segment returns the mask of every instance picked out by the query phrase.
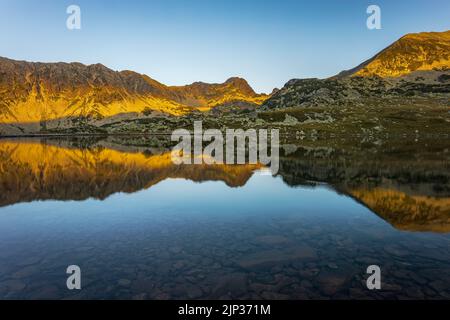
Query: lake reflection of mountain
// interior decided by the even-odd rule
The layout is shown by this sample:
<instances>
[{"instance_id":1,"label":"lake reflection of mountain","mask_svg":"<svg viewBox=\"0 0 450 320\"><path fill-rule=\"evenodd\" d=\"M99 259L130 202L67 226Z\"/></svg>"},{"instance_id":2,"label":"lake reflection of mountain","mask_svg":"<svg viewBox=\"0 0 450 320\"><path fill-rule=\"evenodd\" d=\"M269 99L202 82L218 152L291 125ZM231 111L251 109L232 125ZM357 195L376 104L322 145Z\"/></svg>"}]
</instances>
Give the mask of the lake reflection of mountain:
<instances>
[{"instance_id":1,"label":"lake reflection of mountain","mask_svg":"<svg viewBox=\"0 0 450 320\"><path fill-rule=\"evenodd\" d=\"M259 173L260 165L199 165L177 166L171 162L169 145L165 137L116 137L31 140L0 140L0 299L338 299L446 299L450 297L449 159L448 146L433 143L379 142L362 144L356 141L282 141L280 169L276 177ZM66 268L74 263L82 269L82 290L75 292L66 288ZM374 264L382 268L382 290L368 290L365 284L367 266Z\"/></svg>"},{"instance_id":2,"label":"lake reflection of mountain","mask_svg":"<svg viewBox=\"0 0 450 320\"><path fill-rule=\"evenodd\" d=\"M157 154L151 154L130 148L126 151L96 146L89 148L62 147L54 145L35 142L3 141L0 144L1 178L2 192L0 196L0 205L7 205L21 202L37 200L82 200L92 197L98 199L103 199L117 192L124 192L129 193L148 188L167 178L183 178L198 182L205 181L222 181L232 188L244 185L258 165L227 166L223 165L203 165L199 166L187 165L179 166L172 163L170 151Z\"/></svg>"},{"instance_id":3,"label":"lake reflection of mountain","mask_svg":"<svg viewBox=\"0 0 450 320\"><path fill-rule=\"evenodd\" d=\"M416 148L409 146L384 146L368 148L358 147L347 149L320 149L298 148L295 153L281 160L280 173L286 183L292 186L310 184L318 181L326 183L335 190L351 197L360 202L395 227L402 230L446 232L450 232L450 154L446 148L417 144Z\"/></svg>"},{"instance_id":4,"label":"lake reflection of mountain","mask_svg":"<svg viewBox=\"0 0 450 320\"><path fill-rule=\"evenodd\" d=\"M224 181L228 187L240 187L245 185L259 165L173 165L170 156L170 150L166 148L156 150L146 146L129 146L101 140L82 147L68 141L41 142L37 140L1 140L0 145L0 206L39 200L82 200L90 198L103 199L117 192L129 193L149 188L168 178L183 178L197 182L210 181ZM450 153L443 147L422 144L416 147L410 145L357 147L336 147L308 146L285 145L280 162L280 175L288 186L313 186L324 183L337 192L350 196L387 221L397 229L415 231L450 232Z\"/></svg>"}]
</instances>

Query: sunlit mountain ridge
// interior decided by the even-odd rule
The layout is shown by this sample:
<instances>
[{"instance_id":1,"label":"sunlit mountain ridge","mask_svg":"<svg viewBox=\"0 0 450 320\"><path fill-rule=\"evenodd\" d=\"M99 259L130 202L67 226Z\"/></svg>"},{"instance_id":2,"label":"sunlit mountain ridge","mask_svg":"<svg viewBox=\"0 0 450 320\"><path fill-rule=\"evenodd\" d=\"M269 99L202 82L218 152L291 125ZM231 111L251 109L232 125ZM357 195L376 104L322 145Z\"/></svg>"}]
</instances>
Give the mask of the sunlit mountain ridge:
<instances>
[{"instance_id":1,"label":"sunlit mountain ridge","mask_svg":"<svg viewBox=\"0 0 450 320\"><path fill-rule=\"evenodd\" d=\"M387 77L396 77L403 76L416 71L445 70L450 69L450 30L442 32L424 32L407 34L380 52L372 58L364 62L355 68L341 73L341 76L359 76L368 77L372 76Z\"/></svg>"},{"instance_id":2,"label":"sunlit mountain ridge","mask_svg":"<svg viewBox=\"0 0 450 320\"><path fill-rule=\"evenodd\" d=\"M80 63L36 63L0 58L0 123L18 123L41 122L55 119L85 117L99 119L123 113L159 112L174 115L180 115L199 110L203 111L231 102L243 102L258 106L270 96L263 94L257 94L243 78L231 78L220 84L211 84L199 82L184 86L167 86L147 76L131 71L114 71L100 64L90 65L84 65Z\"/></svg>"},{"instance_id":3,"label":"sunlit mountain ridge","mask_svg":"<svg viewBox=\"0 0 450 320\"><path fill-rule=\"evenodd\" d=\"M354 68L327 79L291 79L279 90L275 90L269 95L256 93L244 79L234 77L220 84L210 84L199 82L184 86L167 86L147 76L131 71L114 71L100 64L88 65L77 63L34 63L0 58L0 136L40 135L113 134L169 133L175 129L189 127L193 121L200 120L217 128L233 127L252 128L258 125L269 127L284 125L290 132L310 130L351 133L359 127L362 133L381 134L385 132L405 134L405 130L418 131L446 132L450 121L448 110L450 90L450 31L412 34L406 35L369 60ZM288 112L292 109L303 110L308 108L320 108L311 115L297 117L291 113L277 115L280 121L272 120L272 115L263 113L275 111ZM358 127L354 123L365 124Z\"/></svg>"}]
</instances>

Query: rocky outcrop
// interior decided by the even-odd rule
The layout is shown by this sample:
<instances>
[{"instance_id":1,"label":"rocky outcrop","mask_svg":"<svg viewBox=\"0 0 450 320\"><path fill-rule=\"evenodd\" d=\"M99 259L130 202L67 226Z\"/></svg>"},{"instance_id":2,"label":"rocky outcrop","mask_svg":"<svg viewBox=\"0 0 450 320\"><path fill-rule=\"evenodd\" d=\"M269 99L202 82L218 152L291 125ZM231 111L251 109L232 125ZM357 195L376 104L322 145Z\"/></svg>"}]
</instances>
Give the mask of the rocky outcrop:
<instances>
[{"instance_id":1,"label":"rocky outcrop","mask_svg":"<svg viewBox=\"0 0 450 320\"><path fill-rule=\"evenodd\" d=\"M396 99L404 97L411 98L427 98L436 99L436 103L443 104L440 100L450 97L450 71L418 71L405 76L393 79L384 79L380 77L353 77L340 79L336 78L328 79L298 79L290 80L286 85L263 104L263 110L282 108L299 107L330 106L363 105L376 101L382 103L388 104L391 99Z\"/></svg>"}]
</instances>

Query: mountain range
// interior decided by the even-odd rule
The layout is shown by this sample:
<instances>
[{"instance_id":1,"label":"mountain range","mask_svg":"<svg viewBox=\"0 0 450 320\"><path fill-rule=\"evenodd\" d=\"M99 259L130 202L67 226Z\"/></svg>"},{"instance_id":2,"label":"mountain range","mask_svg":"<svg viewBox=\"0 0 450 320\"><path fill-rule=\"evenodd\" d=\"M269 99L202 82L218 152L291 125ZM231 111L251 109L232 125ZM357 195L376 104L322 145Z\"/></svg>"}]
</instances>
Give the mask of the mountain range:
<instances>
[{"instance_id":1,"label":"mountain range","mask_svg":"<svg viewBox=\"0 0 450 320\"><path fill-rule=\"evenodd\" d=\"M443 32L428 32L406 35L362 64L328 79L295 79L288 81L282 89L273 91L270 95L255 93L245 79L234 77L220 84L211 84L199 82L184 86L167 86L145 75L130 71L114 71L100 64L86 65L79 63L36 63L0 58L0 135L31 133L46 133L48 127L59 128L80 127L80 119L94 127L108 125L108 119L113 118L115 122L137 120L162 115L169 117L187 116L204 112L216 117L218 112L230 112L248 109L253 111L318 106L338 106L376 104L392 104L391 98L410 102L412 97L427 98L427 103L448 106L450 90L450 30Z\"/></svg>"},{"instance_id":2,"label":"mountain range","mask_svg":"<svg viewBox=\"0 0 450 320\"><path fill-rule=\"evenodd\" d=\"M280 90L264 103L264 109L274 109L296 107L366 105L375 102L379 104L392 104L392 99L402 99L406 97L429 98L441 105L441 98L447 99L447 106L450 92L450 30L443 32L426 32L406 35L373 57L352 69L344 71L328 79L292 79Z\"/></svg>"},{"instance_id":3,"label":"mountain range","mask_svg":"<svg viewBox=\"0 0 450 320\"><path fill-rule=\"evenodd\" d=\"M211 84L199 82L184 86L167 86L147 76L131 71L114 71L100 64L90 65L84 65L80 63L36 63L0 58L0 122L7 123L36 122L71 117L89 117L98 119L123 113L158 111L173 115L180 115L199 110L207 110L220 105L235 102L245 102L251 104L259 104L269 97L264 94L256 94L244 79L235 77L231 78L220 84Z\"/></svg>"}]
</instances>

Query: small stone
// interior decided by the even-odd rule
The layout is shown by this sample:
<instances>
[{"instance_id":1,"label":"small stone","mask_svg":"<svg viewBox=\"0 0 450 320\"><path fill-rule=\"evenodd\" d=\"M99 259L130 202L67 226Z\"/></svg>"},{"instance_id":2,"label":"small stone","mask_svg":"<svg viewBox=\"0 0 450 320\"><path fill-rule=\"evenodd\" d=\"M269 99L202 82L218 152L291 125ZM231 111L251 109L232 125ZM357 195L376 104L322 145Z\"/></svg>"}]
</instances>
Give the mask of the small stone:
<instances>
[{"instance_id":1,"label":"small stone","mask_svg":"<svg viewBox=\"0 0 450 320\"><path fill-rule=\"evenodd\" d=\"M190 299L196 299L200 298L203 294L203 292L199 287L192 285L191 287L190 285L187 291L187 298Z\"/></svg>"},{"instance_id":2,"label":"small stone","mask_svg":"<svg viewBox=\"0 0 450 320\"><path fill-rule=\"evenodd\" d=\"M55 286L48 286L43 288L42 288L35 292L31 294L30 298L33 299L55 299L60 298L60 296L58 288Z\"/></svg>"},{"instance_id":3,"label":"small stone","mask_svg":"<svg viewBox=\"0 0 450 320\"><path fill-rule=\"evenodd\" d=\"M261 295L262 298L268 300L289 300L290 298L290 296L286 294L284 294L273 292L263 292Z\"/></svg>"},{"instance_id":4,"label":"small stone","mask_svg":"<svg viewBox=\"0 0 450 320\"><path fill-rule=\"evenodd\" d=\"M414 287L408 287L410 288L405 288L404 291L409 297L417 299L424 299L425 297L424 293L418 288Z\"/></svg>"},{"instance_id":5,"label":"small stone","mask_svg":"<svg viewBox=\"0 0 450 320\"><path fill-rule=\"evenodd\" d=\"M39 263L41 260L41 258L37 257L29 257L22 260L18 263L17 262L17 266L22 267L31 265Z\"/></svg>"},{"instance_id":6,"label":"small stone","mask_svg":"<svg viewBox=\"0 0 450 320\"><path fill-rule=\"evenodd\" d=\"M265 291L273 291L275 287L274 285L263 284L259 283L253 283L249 285L249 288L257 293L259 293Z\"/></svg>"},{"instance_id":7,"label":"small stone","mask_svg":"<svg viewBox=\"0 0 450 320\"><path fill-rule=\"evenodd\" d=\"M137 294L132 297L133 300L146 300L147 298L147 293L139 293L141 294Z\"/></svg>"},{"instance_id":8,"label":"small stone","mask_svg":"<svg viewBox=\"0 0 450 320\"><path fill-rule=\"evenodd\" d=\"M151 279L145 278L138 278L137 280L133 281L131 288L133 291L138 292L140 291L149 292L154 289L154 283Z\"/></svg>"},{"instance_id":9,"label":"small stone","mask_svg":"<svg viewBox=\"0 0 450 320\"><path fill-rule=\"evenodd\" d=\"M178 254L182 252L182 248L177 246L173 246L175 247L170 247L169 250L171 253Z\"/></svg>"},{"instance_id":10,"label":"small stone","mask_svg":"<svg viewBox=\"0 0 450 320\"><path fill-rule=\"evenodd\" d=\"M409 252L405 250L398 246L394 245L388 245L384 247L384 250L388 253L393 255L402 257L405 256L409 255Z\"/></svg>"},{"instance_id":11,"label":"small stone","mask_svg":"<svg viewBox=\"0 0 450 320\"><path fill-rule=\"evenodd\" d=\"M120 279L119 281L118 279L118 284L121 286L126 287L130 286L131 282L129 279Z\"/></svg>"},{"instance_id":12,"label":"small stone","mask_svg":"<svg viewBox=\"0 0 450 320\"><path fill-rule=\"evenodd\" d=\"M30 276L38 272L38 270L36 267L32 266L27 266L14 273L13 273L12 277L16 279L29 277Z\"/></svg>"},{"instance_id":13,"label":"small stone","mask_svg":"<svg viewBox=\"0 0 450 320\"><path fill-rule=\"evenodd\" d=\"M283 250L270 250L262 251L246 256L241 260L237 263L243 268L257 268L278 265L297 260L309 260L318 258L315 252L311 247L304 245L300 246Z\"/></svg>"},{"instance_id":14,"label":"small stone","mask_svg":"<svg viewBox=\"0 0 450 320\"><path fill-rule=\"evenodd\" d=\"M19 280L8 280L0 283L0 288L5 289L7 289L4 291L11 291L15 292L22 291L26 286L27 285L23 282Z\"/></svg>"},{"instance_id":15,"label":"small stone","mask_svg":"<svg viewBox=\"0 0 450 320\"><path fill-rule=\"evenodd\" d=\"M174 296L181 299L195 299L200 298L203 294L203 292L201 288L196 285L192 284L191 284L184 279L182 278L178 278L173 280L177 283L173 286L168 287L163 289L169 293L173 296Z\"/></svg>"},{"instance_id":16,"label":"small stone","mask_svg":"<svg viewBox=\"0 0 450 320\"><path fill-rule=\"evenodd\" d=\"M402 291L402 287L396 284L383 283L382 281L381 285L381 289L387 291L391 291L400 292Z\"/></svg>"},{"instance_id":17,"label":"small stone","mask_svg":"<svg viewBox=\"0 0 450 320\"><path fill-rule=\"evenodd\" d=\"M316 268L308 268L299 271L300 276L306 278L310 278L316 275L320 272L320 269Z\"/></svg>"},{"instance_id":18,"label":"small stone","mask_svg":"<svg viewBox=\"0 0 450 320\"><path fill-rule=\"evenodd\" d=\"M255 241L262 244L269 245L277 245L284 244L290 241L289 240L289 239L283 236L275 235L267 235L265 236L261 236L256 238Z\"/></svg>"},{"instance_id":19,"label":"small stone","mask_svg":"<svg viewBox=\"0 0 450 320\"><path fill-rule=\"evenodd\" d=\"M379 261L375 259L370 257L359 257L355 259L356 261L357 262L369 265L377 264L378 262Z\"/></svg>"},{"instance_id":20,"label":"small stone","mask_svg":"<svg viewBox=\"0 0 450 320\"><path fill-rule=\"evenodd\" d=\"M179 270L183 268L185 265L186 264L182 261L176 261L173 266L173 267L175 270Z\"/></svg>"},{"instance_id":21,"label":"small stone","mask_svg":"<svg viewBox=\"0 0 450 320\"><path fill-rule=\"evenodd\" d=\"M447 290L450 288L442 281L436 280L428 284L432 287L432 288L439 292L442 291Z\"/></svg>"},{"instance_id":22,"label":"small stone","mask_svg":"<svg viewBox=\"0 0 450 320\"><path fill-rule=\"evenodd\" d=\"M247 292L247 275L243 273L236 273L223 276L220 281L214 289L212 294L219 297L226 294L234 296L239 296Z\"/></svg>"},{"instance_id":23,"label":"small stone","mask_svg":"<svg viewBox=\"0 0 450 320\"><path fill-rule=\"evenodd\" d=\"M335 272L323 271L317 276L316 280L319 285L321 290L326 294L331 296L337 293L350 279L349 275L342 272Z\"/></svg>"},{"instance_id":24,"label":"small stone","mask_svg":"<svg viewBox=\"0 0 450 320\"><path fill-rule=\"evenodd\" d=\"M304 288L312 288L313 286L313 284L308 280L303 280L300 282L300 286Z\"/></svg>"}]
</instances>

